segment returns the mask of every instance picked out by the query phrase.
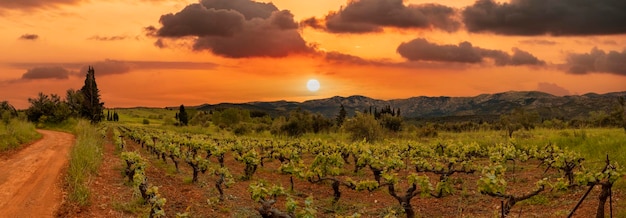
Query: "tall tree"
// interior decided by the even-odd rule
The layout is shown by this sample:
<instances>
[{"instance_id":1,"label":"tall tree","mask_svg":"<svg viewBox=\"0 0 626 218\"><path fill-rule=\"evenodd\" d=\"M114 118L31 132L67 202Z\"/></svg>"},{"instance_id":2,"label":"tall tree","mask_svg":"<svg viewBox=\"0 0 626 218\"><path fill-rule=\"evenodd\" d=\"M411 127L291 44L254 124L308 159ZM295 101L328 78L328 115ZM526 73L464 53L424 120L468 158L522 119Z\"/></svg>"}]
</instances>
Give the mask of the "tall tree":
<instances>
[{"instance_id":1,"label":"tall tree","mask_svg":"<svg viewBox=\"0 0 626 218\"><path fill-rule=\"evenodd\" d=\"M65 102L62 102L60 97L56 94L52 94L49 96L40 92L37 98L29 98L28 100L31 105L25 112L28 120L32 122L49 123L58 123L63 121L70 117L71 113L69 108Z\"/></svg>"},{"instance_id":2,"label":"tall tree","mask_svg":"<svg viewBox=\"0 0 626 218\"><path fill-rule=\"evenodd\" d=\"M338 126L342 126L342 125L345 120L347 116L347 113L343 104L341 104L339 113L336 119L337 124Z\"/></svg>"},{"instance_id":3,"label":"tall tree","mask_svg":"<svg viewBox=\"0 0 626 218\"><path fill-rule=\"evenodd\" d=\"M80 90L68 89L66 92L66 102L70 110L71 114L71 116L77 117L81 115L84 102L84 96L81 92Z\"/></svg>"},{"instance_id":4,"label":"tall tree","mask_svg":"<svg viewBox=\"0 0 626 218\"><path fill-rule=\"evenodd\" d=\"M95 78L95 72L93 67L89 66L84 85L80 91L84 97L82 106L81 111L81 116L91 120L92 123L97 123L101 121L104 115L103 114L104 103L100 101L100 97Z\"/></svg>"},{"instance_id":5,"label":"tall tree","mask_svg":"<svg viewBox=\"0 0 626 218\"><path fill-rule=\"evenodd\" d=\"M17 117L18 115L17 111L12 105L7 102L9 101L3 101L1 102L0 103L0 115L4 113L6 113L11 116L13 117Z\"/></svg>"},{"instance_id":6,"label":"tall tree","mask_svg":"<svg viewBox=\"0 0 626 218\"><path fill-rule=\"evenodd\" d=\"M6 124L8 124L10 119L18 116L17 110L10 104L9 105L8 101L3 101L1 102L0 103L0 119Z\"/></svg>"},{"instance_id":7,"label":"tall tree","mask_svg":"<svg viewBox=\"0 0 626 218\"><path fill-rule=\"evenodd\" d=\"M181 124L182 125L187 125L188 123L188 116L186 111L184 105L181 105L179 109L178 117Z\"/></svg>"}]
</instances>

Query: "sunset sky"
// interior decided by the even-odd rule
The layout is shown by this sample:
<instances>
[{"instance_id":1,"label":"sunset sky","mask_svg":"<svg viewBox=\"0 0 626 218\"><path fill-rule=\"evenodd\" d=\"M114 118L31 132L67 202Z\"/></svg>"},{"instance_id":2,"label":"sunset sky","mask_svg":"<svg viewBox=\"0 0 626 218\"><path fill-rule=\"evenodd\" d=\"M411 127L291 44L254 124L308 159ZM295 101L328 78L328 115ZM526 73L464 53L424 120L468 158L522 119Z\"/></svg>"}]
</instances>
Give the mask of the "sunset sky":
<instances>
[{"instance_id":1,"label":"sunset sky","mask_svg":"<svg viewBox=\"0 0 626 218\"><path fill-rule=\"evenodd\" d=\"M198 105L205 103L265 101L283 100L300 101L338 96L362 95L380 99L393 99L417 96L473 96L485 93L538 90L557 95L567 95L626 91L626 0L516 0L506 1L480 0L351 0L275 0L271 1L221 0L0 0L0 101L6 100L18 108L28 108L28 99L40 93L65 95L67 89L81 89L88 66L94 66L102 101L109 107ZM322 87L316 92L307 91L306 84L309 79L318 79Z\"/></svg>"}]
</instances>

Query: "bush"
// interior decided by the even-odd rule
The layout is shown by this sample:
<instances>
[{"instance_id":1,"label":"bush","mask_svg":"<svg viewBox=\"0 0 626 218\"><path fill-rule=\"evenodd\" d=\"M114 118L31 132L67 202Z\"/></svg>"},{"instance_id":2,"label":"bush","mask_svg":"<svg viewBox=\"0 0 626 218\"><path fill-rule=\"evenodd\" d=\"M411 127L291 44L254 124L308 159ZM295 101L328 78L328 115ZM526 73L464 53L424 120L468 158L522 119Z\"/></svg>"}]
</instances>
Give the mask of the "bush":
<instances>
[{"instance_id":1,"label":"bush","mask_svg":"<svg viewBox=\"0 0 626 218\"><path fill-rule=\"evenodd\" d=\"M365 114L357 112L356 116L350 119L345 122L343 127L345 131L351 134L351 140L356 141L365 140L369 142L376 141L382 138L382 132L383 130L381 126L372 114Z\"/></svg>"},{"instance_id":2,"label":"bush","mask_svg":"<svg viewBox=\"0 0 626 218\"><path fill-rule=\"evenodd\" d=\"M251 132L252 128L249 124L245 123L239 123L234 127L233 132L236 135L243 135L247 134Z\"/></svg>"},{"instance_id":3,"label":"bush","mask_svg":"<svg viewBox=\"0 0 626 218\"><path fill-rule=\"evenodd\" d=\"M149 125L150 123L151 122L147 119L143 119L143 122L142 123L146 125Z\"/></svg>"},{"instance_id":4,"label":"bush","mask_svg":"<svg viewBox=\"0 0 626 218\"><path fill-rule=\"evenodd\" d=\"M434 127L433 125L427 125L417 130L417 136L421 138L426 137L431 137L433 138L438 136L438 132L437 131Z\"/></svg>"},{"instance_id":5,"label":"bush","mask_svg":"<svg viewBox=\"0 0 626 218\"><path fill-rule=\"evenodd\" d=\"M398 132L402 130L402 127L403 121L402 117L396 116L394 116L390 114L383 114L380 119L380 120L384 128L394 132Z\"/></svg>"},{"instance_id":6,"label":"bush","mask_svg":"<svg viewBox=\"0 0 626 218\"><path fill-rule=\"evenodd\" d=\"M19 147L22 144L30 142L41 137L41 135L35 131L35 126L31 123L27 122L13 118L9 120L7 124L0 122L0 152Z\"/></svg>"}]
</instances>

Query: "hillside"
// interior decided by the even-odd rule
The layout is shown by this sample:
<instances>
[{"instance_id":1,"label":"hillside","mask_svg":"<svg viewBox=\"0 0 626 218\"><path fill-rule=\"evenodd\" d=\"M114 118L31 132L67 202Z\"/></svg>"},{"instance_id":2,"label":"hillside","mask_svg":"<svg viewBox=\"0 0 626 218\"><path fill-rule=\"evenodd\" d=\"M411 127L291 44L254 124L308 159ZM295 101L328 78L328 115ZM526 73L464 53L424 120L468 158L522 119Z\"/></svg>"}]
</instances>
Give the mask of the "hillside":
<instances>
[{"instance_id":1,"label":"hillside","mask_svg":"<svg viewBox=\"0 0 626 218\"><path fill-rule=\"evenodd\" d=\"M618 96L626 96L626 92L619 92L603 94L590 93L583 95L564 96L562 97L535 91L511 91L494 94L484 94L472 97L432 97L422 96L405 99L381 100L358 95L346 97L337 96L330 98L297 102L282 101L266 102L254 102L237 104L225 103L211 105L207 104L195 107L199 110L215 110L227 108L239 108L265 112L273 116L280 115L286 115L290 111L298 107L314 113L319 113L327 117L335 117L338 111L342 103L351 116L357 111L362 111L389 106L393 108L399 108L403 117L414 119L439 120L443 119L460 120L492 120L497 118L500 114L507 113L516 108L537 111L542 118L561 118L565 119L584 118L592 111L610 111L617 103Z\"/></svg>"}]
</instances>

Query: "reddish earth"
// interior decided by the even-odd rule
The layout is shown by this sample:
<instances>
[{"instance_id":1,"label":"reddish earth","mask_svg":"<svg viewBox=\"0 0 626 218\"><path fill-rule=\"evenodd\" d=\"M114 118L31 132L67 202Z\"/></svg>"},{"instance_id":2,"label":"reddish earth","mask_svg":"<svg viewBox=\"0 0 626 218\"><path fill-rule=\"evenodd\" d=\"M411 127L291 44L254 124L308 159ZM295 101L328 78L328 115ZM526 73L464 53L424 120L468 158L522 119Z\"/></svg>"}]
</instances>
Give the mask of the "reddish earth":
<instances>
[{"instance_id":1,"label":"reddish earth","mask_svg":"<svg viewBox=\"0 0 626 218\"><path fill-rule=\"evenodd\" d=\"M191 177L191 168L180 160L180 172L176 172L170 159L165 163L137 145L126 139L127 150L139 152L148 162L146 173L150 185L158 185L160 194L167 199L164 209L168 217L175 217L177 213L188 212L191 217L260 217L255 209L259 205L250 199L248 187L251 182L238 179L232 187L225 189L226 199L222 202L207 201L216 199L218 194L214 184L216 176L202 173L197 184L188 183ZM109 142L105 146L104 160L99 173L90 185L91 194L89 206L83 207L64 205L57 216L64 217L145 217L149 209L144 205L138 203L138 192L125 182L122 172L124 166L114 145ZM357 211L364 217L382 217L390 211L400 209L398 202L383 190L358 192L341 187L342 197L336 206L331 205L332 190L329 184L312 184L300 179L294 179L296 191L291 194L302 207L307 196L314 196L314 206L317 211L317 217L335 217L335 215L350 215ZM497 217L501 200L477 193L476 182L478 175L454 175L453 178L461 178L454 195L438 199L415 197L411 202L418 217ZM544 193L542 198L531 202L519 203L512 208L511 217L565 217L584 193L586 186L559 193ZM536 167L538 163L531 162L517 167L522 170L507 178L510 189L506 189L517 195L531 191L543 170ZM279 165L276 160L258 168L251 181L264 180L272 184L280 184L287 189L289 188L289 176L280 174L277 170ZM573 217L594 217L600 190L595 188ZM237 179L243 174L244 165L234 160L233 156L226 156L226 165ZM613 201L613 214L623 214L626 208L622 198L623 193L614 192ZM353 177L369 178L372 174L366 169ZM276 205L278 209L284 210L284 196ZM211 162L216 165L216 161L212 156ZM435 184L434 178L431 182Z\"/></svg>"},{"instance_id":2,"label":"reddish earth","mask_svg":"<svg viewBox=\"0 0 626 218\"><path fill-rule=\"evenodd\" d=\"M70 134L60 132L44 130L37 130L44 136L40 140L23 148L17 152L3 157L0 161L1 170L0 171L0 217L53 217L55 212L59 207L63 199L63 195L61 186L62 182L62 172L68 161L68 156L69 150L74 143L74 136Z\"/></svg>"}]
</instances>

